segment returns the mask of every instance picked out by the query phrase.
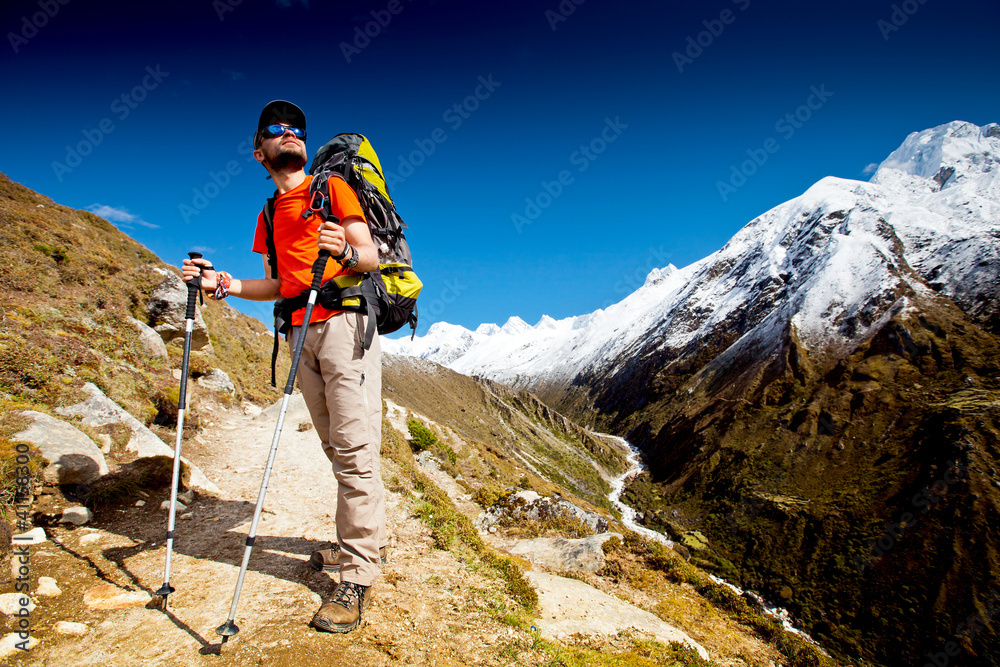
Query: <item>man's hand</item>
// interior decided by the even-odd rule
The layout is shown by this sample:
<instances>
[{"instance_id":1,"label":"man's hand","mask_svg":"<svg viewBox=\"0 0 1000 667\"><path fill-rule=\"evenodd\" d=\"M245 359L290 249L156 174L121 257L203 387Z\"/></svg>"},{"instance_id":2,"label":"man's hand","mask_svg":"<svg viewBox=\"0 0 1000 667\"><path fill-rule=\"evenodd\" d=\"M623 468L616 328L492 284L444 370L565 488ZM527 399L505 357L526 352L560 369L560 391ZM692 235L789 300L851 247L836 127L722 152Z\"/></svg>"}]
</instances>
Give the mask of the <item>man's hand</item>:
<instances>
[{"instance_id":1,"label":"man's hand","mask_svg":"<svg viewBox=\"0 0 1000 667\"><path fill-rule=\"evenodd\" d=\"M346 236L344 229L340 224L330 221L324 221L319 228L318 248L329 251L334 258L342 254L347 243Z\"/></svg>"},{"instance_id":2,"label":"man's hand","mask_svg":"<svg viewBox=\"0 0 1000 667\"><path fill-rule=\"evenodd\" d=\"M200 271L199 266L203 267L212 266L211 262L204 258L192 259L184 259L182 268L183 274L183 280L187 282L198 276ZM201 284L202 289L207 292L214 292L217 287L217 275L215 269L209 269L201 272L202 279Z\"/></svg>"}]
</instances>

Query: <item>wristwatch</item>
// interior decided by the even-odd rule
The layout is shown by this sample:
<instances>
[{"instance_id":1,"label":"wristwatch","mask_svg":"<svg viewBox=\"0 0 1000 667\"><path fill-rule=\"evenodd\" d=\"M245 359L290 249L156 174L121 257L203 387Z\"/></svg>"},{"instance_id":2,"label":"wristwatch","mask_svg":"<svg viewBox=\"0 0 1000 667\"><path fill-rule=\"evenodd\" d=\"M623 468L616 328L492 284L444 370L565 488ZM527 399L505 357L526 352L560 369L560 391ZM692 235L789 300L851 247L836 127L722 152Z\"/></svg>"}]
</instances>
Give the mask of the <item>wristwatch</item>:
<instances>
[{"instance_id":1,"label":"wristwatch","mask_svg":"<svg viewBox=\"0 0 1000 667\"><path fill-rule=\"evenodd\" d=\"M350 258L342 261L342 266L346 269L352 269L358 265L360 258L357 249L352 245L348 244L348 246L352 252Z\"/></svg>"}]
</instances>

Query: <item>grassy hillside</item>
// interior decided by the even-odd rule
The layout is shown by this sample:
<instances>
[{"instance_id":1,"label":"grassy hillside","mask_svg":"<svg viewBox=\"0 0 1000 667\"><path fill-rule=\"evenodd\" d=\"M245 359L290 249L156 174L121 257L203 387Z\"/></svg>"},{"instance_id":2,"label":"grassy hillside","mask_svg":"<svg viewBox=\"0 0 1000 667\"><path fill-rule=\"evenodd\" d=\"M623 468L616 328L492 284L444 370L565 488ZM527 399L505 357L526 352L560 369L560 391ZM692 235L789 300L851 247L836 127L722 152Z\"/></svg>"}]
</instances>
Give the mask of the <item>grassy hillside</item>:
<instances>
[{"instance_id":1,"label":"grassy hillside","mask_svg":"<svg viewBox=\"0 0 1000 667\"><path fill-rule=\"evenodd\" d=\"M168 344L169 364L145 355L137 328L128 321L128 316L146 323L146 302L163 278L154 268L175 270L105 220L89 212L67 208L0 175L0 286L0 414L17 407L49 412L54 407L71 404L83 398L78 388L91 381L145 424L170 422L157 416L175 407L178 384L171 371L180 367L181 340ZM226 304L207 303L202 312L213 337L211 351L193 352L191 367L194 378L219 367L229 374L238 390L236 396L224 399L265 404L274 401L278 394L267 387L271 341L260 322L240 314ZM0 436L16 430L15 424L0 424ZM192 419L197 413L197 404L192 405Z\"/></svg>"},{"instance_id":2,"label":"grassy hillside","mask_svg":"<svg viewBox=\"0 0 1000 667\"><path fill-rule=\"evenodd\" d=\"M625 453L547 407L533 396L493 382L474 379L422 359L386 356L383 373L383 396L429 417L439 424L449 426L475 454L455 459L470 491L476 492L485 485L497 492L504 488L520 485L550 494L556 492L570 494L608 512L612 508L607 498L610 488L605 478L625 471Z\"/></svg>"}]
</instances>

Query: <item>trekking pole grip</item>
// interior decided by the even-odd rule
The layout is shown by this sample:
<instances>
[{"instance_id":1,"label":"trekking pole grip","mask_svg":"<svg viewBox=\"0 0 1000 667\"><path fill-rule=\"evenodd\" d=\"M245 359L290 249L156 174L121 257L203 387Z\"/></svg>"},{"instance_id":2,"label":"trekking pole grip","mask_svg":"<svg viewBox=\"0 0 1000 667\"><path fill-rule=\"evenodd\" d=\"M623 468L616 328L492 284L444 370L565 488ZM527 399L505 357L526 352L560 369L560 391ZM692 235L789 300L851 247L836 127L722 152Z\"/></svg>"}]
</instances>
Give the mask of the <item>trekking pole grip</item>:
<instances>
[{"instance_id":1,"label":"trekking pole grip","mask_svg":"<svg viewBox=\"0 0 1000 667\"><path fill-rule=\"evenodd\" d=\"M331 254L328 250L322 249L319 252L318 257L312 268L313 276L313 280L309 290L313 291L318 291L321 286L322 277L328 260L331 256Z\"/></svg>"},{"instance_id":2,"label":"trekking pole grip","mask_svg":"<svg viewBox=\"0 0 1000 667\"><path fill-rule=\"evenodd\" d=\"M201 290L201 275L206 267L198 265L199 271L199 275L193 278L187 283L188 295L185 319L194 319L197 298ZM191 260L203 258L203 254L196 252L189 252L188 254Z\"/></svg>"}]
</instances>

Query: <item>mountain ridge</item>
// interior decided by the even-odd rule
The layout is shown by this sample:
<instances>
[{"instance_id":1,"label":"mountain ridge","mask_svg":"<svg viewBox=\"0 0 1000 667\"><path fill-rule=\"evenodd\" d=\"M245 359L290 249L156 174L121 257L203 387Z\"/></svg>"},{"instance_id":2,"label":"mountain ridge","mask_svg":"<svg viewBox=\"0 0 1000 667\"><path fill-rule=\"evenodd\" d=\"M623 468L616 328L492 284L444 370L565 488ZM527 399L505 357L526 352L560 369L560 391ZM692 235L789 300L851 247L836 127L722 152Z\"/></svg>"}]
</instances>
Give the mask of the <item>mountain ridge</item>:
<instances>
[{"instance_id":1,"label":"mountain ridge","mask_svg":"<svg viewBox=\"0 0 1000 667\"><path fill-rule=\"evenodd\" d=\"M695 528L707 537L696 556L700 564L785 602L806 629L836 649L882 663L917 659L954 637L953 617L965 617L983 605L1000 578L1000 542L993 527L1000 518L1000 380L997 305L1000 292L1000 167L1000 126L955 122L911 134L882 164L869 182L826 177L794 198L754 218L717 252L678 271L652 271L642 288L608 308L516 336L494 333L488 340L449 329L450 367L531 390L547 403L580 422L625 437L642 449L651 473L628 487L628 499L652 525L677 538ZM929 492L956 465L972 472L952 486L892 549L878 551L887 528L915 509L911 499ZM990 631L961 643L975 664L997 665L996 638ZM418 339L413 352L434 347Z\"/></svg>"}]
</instances>

